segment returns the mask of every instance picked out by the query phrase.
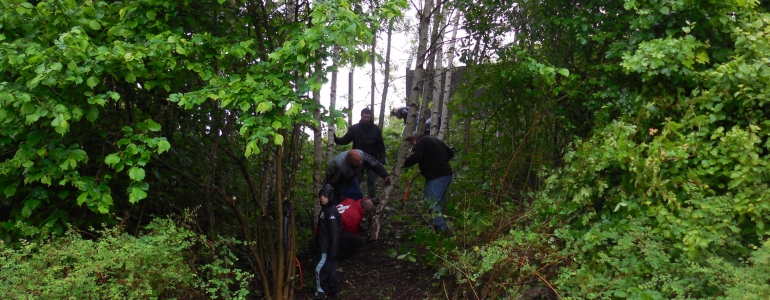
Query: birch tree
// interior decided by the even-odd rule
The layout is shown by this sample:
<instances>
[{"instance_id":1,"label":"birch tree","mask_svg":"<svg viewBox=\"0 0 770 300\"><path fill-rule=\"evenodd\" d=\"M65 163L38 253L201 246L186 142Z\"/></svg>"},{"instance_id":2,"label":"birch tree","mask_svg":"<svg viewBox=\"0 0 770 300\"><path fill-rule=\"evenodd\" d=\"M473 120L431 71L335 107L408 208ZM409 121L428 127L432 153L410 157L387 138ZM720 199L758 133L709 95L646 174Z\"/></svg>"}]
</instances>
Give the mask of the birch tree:
<instances>
[{"instance_id":1,"label":"birch tree","mask_svg":"<svg viewBox=\"0 0 770 300\"><path fill-rule=\"evenodd\" d=\"M451 41L447 55L447 63L448 65L446 71L445 84L442 91L443 95L443 102L441 115L443 116L443 120L440 125L436 122L432 122L431 134L434 135L434 128L441 127L438 131L438 138L442 140L444 139L449 122L448 106L450 93L449 93L452 81L452 72L454 57L457 33L459 26L460 11L456 11L452 22L454 25ZM433 117L436 118L435 114Z\"/></svg>"},{"instance_id":2,"label":"birch tree","mask_svg":"<svg viewBox=\"0 0 770 300\"><path fill-rule=\"evenodd\" d=\"M428 33L431 17L431 10L434 5L433 0L426 0L422 11L418 12L420 19L417 58L412 87L409 93L409 111L402 134L402 138L393 172L390 174L391 182L398 182L403 170L404 161L411 146L408 142L402 140L411 135L417 115L419 107L419 99L421 92L421 88L425 70L426 51L429 37ZM393 189L392 185L384 189L382 198L372 217L369 235L369 240L375 240L379 238L381 215L388 203Z\"/></svg>"}]
</instances>

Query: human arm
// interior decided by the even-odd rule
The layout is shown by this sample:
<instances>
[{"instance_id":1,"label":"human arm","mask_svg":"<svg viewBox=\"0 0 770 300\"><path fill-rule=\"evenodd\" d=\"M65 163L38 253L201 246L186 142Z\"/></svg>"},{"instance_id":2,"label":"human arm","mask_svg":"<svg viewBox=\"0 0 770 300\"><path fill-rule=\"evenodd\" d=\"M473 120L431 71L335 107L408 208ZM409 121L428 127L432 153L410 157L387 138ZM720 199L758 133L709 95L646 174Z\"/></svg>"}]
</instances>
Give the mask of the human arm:
<instances>
[{"instance_id":1,"label":"human arm","mask_svg":"<svg viewBox=\"0 0 770 300\"><path fill-rule=\"evenodd\" d=\"M364 168L370 170L374 171L378 176L384 179L389 176L389 175L385 167L376 159L370 155L362 151L362 157Z\"/></svg>"},{"instance_id":2,"label":"human arm","mask_svg":"<svg viewBox=\"0 0 770 300\"><path fill-rule=\"evenodd\" d=\"M329 249L330 249L329 245L329 238L330 240L329 231L329 225L324 217L326 214L322 208L322 213L319 213L317 225L318 245L321 253L328 253Z\"/></svg>"},{"instance_id":3,"label":"human arm","mask_svg":"<svg viewBox=\"0 0 770 300\"><path fill-rule=\"evenodd\" d=\"M334 136L334 140L335 144L340 145L346 145L352 142L353 140L353 133L352 127L350 127L344 136L340 138L341 137Z\"/></svg>"},{"instance_id":4,"label":"human arm","mask_svg":"<svg viewBox=\"0 0 770 300\"><path fill-rule=\"evenodd\" d=\"M332 207L332 209L335 213L331 215L336 217L330 221L330 234L331 238L330 243L329 255L333 257L338 257L339 249L339 243L341 232L341 216L336 211L336 207Z\"/></svg>"},{"instance_id":5,"label":"human arm","mask_svg":"<svg viewBox=\"0 0 770 300\"><path fill-rule=\"evenodd\" d=\"M339 173L339 168L333 160L327 163L327 167L325 171L325 175L324 179L323 184L329 184L334 185L338 180L339 182L340 171Z\"/></svg>"},{"instance_id":6,"label":"human arm","mask_svg":"<svg viewBox=\"0 0 770 300\"><path fill-rule=\"evenodd\" d=\"M412 150L412 154L408 156L405 160L404 164L404 168L410 167L418 163L422 158L423 152L424 154L423 147L423 143L421 143L420 143L419 139L418 142L413 145Z\"/></svg>"},{"instance_id":7,"label":"human arm","mask_svg":"<svg viewBox=\"0 0 770 300\"><path fill-rule=\"evenodd\" d=\"M386 150L382 133L382 131L378 126L377 128L377 137L375 143L375 148L377 149L378 155L379 160L381 164L385 165L387 162Z\"/></svg>"}]
</instances>

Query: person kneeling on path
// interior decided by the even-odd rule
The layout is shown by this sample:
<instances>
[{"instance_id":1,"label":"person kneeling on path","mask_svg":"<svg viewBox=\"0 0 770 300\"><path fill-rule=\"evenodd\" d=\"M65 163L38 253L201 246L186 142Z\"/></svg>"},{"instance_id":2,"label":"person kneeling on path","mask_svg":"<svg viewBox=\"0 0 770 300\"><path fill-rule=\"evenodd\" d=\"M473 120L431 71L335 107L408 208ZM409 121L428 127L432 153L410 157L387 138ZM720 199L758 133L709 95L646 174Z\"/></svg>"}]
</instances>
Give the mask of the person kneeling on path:
<instances>
[{"instance_id":1,"label":"person kneeling on path","mask_svg":"<svg viewBox=\"0 0 770 300\"><path fill-rule=\"evenodd\" d=\"M420 173L426 180L424 188L425 199L434 215L433 226L434 231L447 233L448 229L445 221L442 215L442 211L445 206L447 190L453 176L452 169L448 161L454 157L454 151L449 148L444 142L437 138L429 135L414 132L412 136L405 139L412 144L412 154L405 159L404 168L418 164Z\"/></svg>"},{"instance_id":2,"label":"person kneeling on path","mask_svg":"<svg viewBox=\"0 0 770 300\"><path fill-rule=\"evenodd\" d=\"M367 198L362 199L358 201L348 198L340 202L336 207L342 219L341 224L342 232L339 244L338 256L341 258L345 258L351 253L357 250L359 246L365 244L366 238L359 235L359 228L365 214L372 211L374 206L373 202Z\"/></svg>"},{"instance_id":3,"label":"person kneeling on path","mask_svg":"<svg viewBox=\"0 0 770 300\"><path fill-rule=\"evenodd\" d=\"M341 226L341 217L336 207L332 205L330 198L334 193L331 185L325 184L319 193L319 201L322 207L318 217L317 228L318 242L321 253L321 257L315 270L316 280L316 290L314 299L323 299L327 297L335 298L339 292L339 282L337 273L339 252L338 254L340 238L342 233Z\"/></svg>"}]
</instances>

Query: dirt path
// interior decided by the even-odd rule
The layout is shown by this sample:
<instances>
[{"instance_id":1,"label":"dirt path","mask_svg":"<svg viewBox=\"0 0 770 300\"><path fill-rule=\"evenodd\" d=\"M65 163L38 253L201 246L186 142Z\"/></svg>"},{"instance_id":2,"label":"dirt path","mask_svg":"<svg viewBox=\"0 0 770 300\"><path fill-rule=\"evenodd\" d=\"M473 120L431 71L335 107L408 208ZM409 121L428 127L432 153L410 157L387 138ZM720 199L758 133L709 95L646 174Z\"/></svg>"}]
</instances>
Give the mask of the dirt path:
<instances>
[{"instance_id":1,"label":"dirt path","mask_svg":"<svg viewBox=\"0 0 770 300\"><path fill-rule=\"evenodd\" d=\"M376 241L371 241L357 251L341 261L338 271L341 291L338 299L360 300L369 299L375 300L388 299L431 299L443 294L440 281L433 278L436 271L433 267L427 266L418 260L413 262L388 255L400 246L407 245L412 248L421 247L416 245L408 245L409 225L403 224L390 224L389 228L382 228L382 238ZM300 257L303 271L303 289L296 292L295 299L312 299L315 284L314 269L317 263L317 257ZM400 232L398 239L393 232ZM383 223L388 221L383 219Z\"/></svg>"}]
</instances>

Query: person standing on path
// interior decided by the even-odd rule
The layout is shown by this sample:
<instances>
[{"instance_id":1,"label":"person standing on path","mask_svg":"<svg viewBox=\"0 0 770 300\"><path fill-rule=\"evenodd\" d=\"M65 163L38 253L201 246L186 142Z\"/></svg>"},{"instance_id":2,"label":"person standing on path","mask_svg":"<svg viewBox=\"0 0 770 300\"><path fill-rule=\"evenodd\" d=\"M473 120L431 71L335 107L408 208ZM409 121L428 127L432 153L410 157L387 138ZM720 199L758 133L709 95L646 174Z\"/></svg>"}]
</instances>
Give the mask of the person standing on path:
<instances>
[{"instance_id":1,"label":"person standing on path","mask_svg":"<svg viewBox=\"0 0 770 300\"><path fill-rule=\"evenodd\" d=\"M316 280L316 290L314 299L323 299L328 296L334 298L339 292L339 283L337 271L339 263L339 258L338 254L340 237L342 233L341 226L341 217L336 207L331 203L330 198L334 193L331 185L325 184L318 194L320 203L322 207L318 217L317 228L318 243L321 253L321 257L315 270Z\"/></svg>"},{"instance_id":2,"label":"person standing on path","mask_svg":"<svg viewBox=\"0 0 770 300\"><path fill-rule=\"evenodd\" d=\"M386 164L386 151L381 129L373 123L372 112L368 107L361 110L361 118L358 124L351 126L343 137L334 137L335 144L340 145L346 145L352 143L352 149L358 149L375 158L382 164ZM366 173L367 179L367 196L374 199L376 190L376 176L374 170L368 170L357 175L357 179L359 183L363 182L363 178Z\"/></svg>"},{"instance_id":3,"label":"person standing on path","mask_svg":"<svg viewBox=\"0 0 770 300\"><path fill-rule=\"evenodd\" d=\"M442 211L445 206L447 190L453 176L452 169L448 161L454 157L454 152L444 142L437 138L429 135L414 132L412 136L405 139L412 144L412 154L407 157L404 164L404 168L418 164L420 173L426 180L424 188L425 200L434 216L432 226L435 231L446 233L448 229L445 220L442 215Z\"/></svg>"}]
</instances>

